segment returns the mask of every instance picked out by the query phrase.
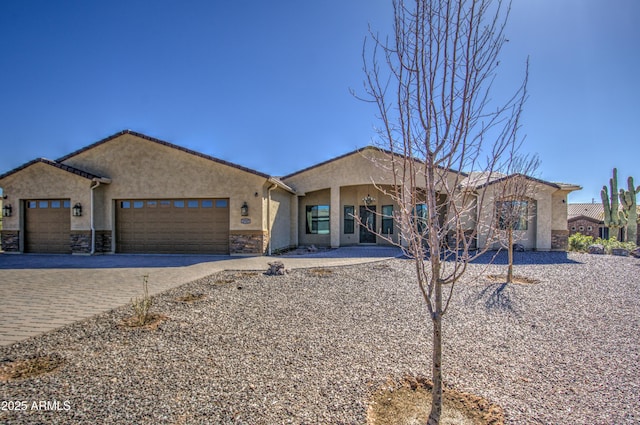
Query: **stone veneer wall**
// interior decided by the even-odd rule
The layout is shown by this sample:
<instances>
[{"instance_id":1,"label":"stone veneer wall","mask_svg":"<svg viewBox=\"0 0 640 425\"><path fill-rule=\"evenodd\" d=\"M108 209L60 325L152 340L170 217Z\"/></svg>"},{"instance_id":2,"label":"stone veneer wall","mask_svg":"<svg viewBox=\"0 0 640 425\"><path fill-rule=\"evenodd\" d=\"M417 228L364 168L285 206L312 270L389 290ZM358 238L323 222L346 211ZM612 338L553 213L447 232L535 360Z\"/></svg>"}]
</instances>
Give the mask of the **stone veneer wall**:
<instances>
[{"instance_id":1,"label":"stone veneer wall","mask_svg":"<svg viewBox=\"0 0 640 425\"><path fill-rule=\"evenodd\" d=\"M20 252L20 248L19 243L20 242L19 231L15 230L2 230L0 235L1 245L2 250L6 252Z\"/></svg>"},{"instance_id":2,"label":"stone veneer wall","mask_svg":"<svg viewBox=\"0 0 640 425\"><path fill-rule=\"evenodd\" d=\"M87 254L91 252L91 231L72 231L70 234L71 251L75 254Z\"/></svg>"},{"instance_id":3,"label":"stone veneer wall","mask_svg":"<svg viewBox=\"0 0 640 425\"><path fill-rule=\"evenodd\" d=\"M112 230L95 230L95 253L112 253Z\"/></svg>"},{"instance_id":4,"label":"stone veneer wall","mask_svg":"<svg viewBox=\"0 0 640 425\"><path fill-rule=\"evenodd\" d=\"M557 250L566 251L568 248L568 244L569 230L552 230L551 243L551 250Z\"/></svg>"},{"instance_id":5,"label":"stone veneer wall","mask_svg":"<svg viewBox=\"0 0 640 425\"><path fill-rule=\"evenodd\" d=\"M266 232L260 231L231 231L229 236L230 240L230 254L247 254L260 255L264 254L268 242Z\"/></svg>"}]
</instances>

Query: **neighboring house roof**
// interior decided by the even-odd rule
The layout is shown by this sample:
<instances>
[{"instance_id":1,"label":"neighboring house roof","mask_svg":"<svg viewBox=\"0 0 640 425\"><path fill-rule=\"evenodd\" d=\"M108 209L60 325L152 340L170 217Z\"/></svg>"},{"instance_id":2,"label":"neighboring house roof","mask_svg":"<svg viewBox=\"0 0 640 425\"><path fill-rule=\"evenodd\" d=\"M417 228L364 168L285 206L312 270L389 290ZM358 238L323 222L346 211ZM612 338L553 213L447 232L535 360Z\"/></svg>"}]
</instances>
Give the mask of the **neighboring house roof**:
<instances>
[{"instance_id":1,"label":"neighboring house roof","mask_svg":"<svg viewBox=\"0 0 640 425\"><path fill-rule=\"evenodd\" d=\"M104 177L98 176L80 169L63 164L57 161L53 161L45 158L37 158L22 165L1 175L0 176L0 180L29 167L35 164L40 163L46 164L67 172L71 173L90 180L98 180L105 183L111 181Z\"/></svg>"},{"instance_id":2,"label":"neighboring house roof","mask_svg":"<svg viewBox=\"0 0 640 425\"><path fill-rule=\"evenodd\" d=\"M63 162L75 156L93 148L108 142L123 135L128 134L177 150L196 156L221 164L228 166L253 174L269 179L271 176L261 172L236 164L208 155L168 142L130 130L123 130L106 138L57 159L57 162Z\"/></svg>"},{"instance_id":3,"label":"neighboring house roof","mask_svg":"<svg viewBox=\"0 0 640 425\"><path fill-rule=\"evenodd\" d=\"M568 217L568 222L571 222L579 220L584 220L592 222L598 224L603 224L603 221L595 218L583 215L579 215L577 216L573 216L569 218Z\"/></svg>"},{"instance_id":4,"label":"neighboring house roof","mask_svg":"<svg viewBox=\"0 0 640 425\"><path fill-rule=\"evenodd\" d=\"M602 203L571 203L567 205L567 209L568 219L570 220L580 216L582 216L593 219L593 220L602 221L604 220L604 209Z\"/></svg>"},{"instance_id":5,"label":"neighboring house roof","mask_svg":"<svg viewBox=\"0 0 640 425\"><path fill-rule=\"evenodd\" d=\"M602 203L573 203L567 205L568 215L568 220L574 220L580 217L586 217L600 222L604 222L604 208ZM638 214L640 217L640 206L637 207ZM618 208L621 211L623 208L620 204Z\"/></svg>"}]
</instances>

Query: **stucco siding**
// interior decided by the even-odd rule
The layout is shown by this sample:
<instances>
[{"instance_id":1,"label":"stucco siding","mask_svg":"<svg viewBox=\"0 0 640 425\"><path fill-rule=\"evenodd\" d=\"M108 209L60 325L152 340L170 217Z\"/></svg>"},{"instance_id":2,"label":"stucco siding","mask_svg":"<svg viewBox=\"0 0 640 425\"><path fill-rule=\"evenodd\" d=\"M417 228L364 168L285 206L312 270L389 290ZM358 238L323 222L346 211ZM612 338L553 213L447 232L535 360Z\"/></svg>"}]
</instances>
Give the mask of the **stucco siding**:
<instances>
[{"instance_id":1,"label":"stucco siding","mask_svg":"<svg viewBox=\"0 0 640 425\"><path fill-rule=\"evenodd\" d=\"M20 230L22 220L24 216L24 200L35 199L69 199L72 206L79 202L86 213L79 217L71 217L71 230L84 230L90 228L90 217L88 213L90 202L90 194L91 180L76 175L43 163L36 163L15 174L6 177L2 182L3 193L8 197L4 202L12 205L12 217L3 217L3 230Z\"/></svg>"},{"instance_id":2,"label":"stucco siding","mask_svg":"<svg viewBox=\"0 0 640 425\"><path fill-rule=\"evenodd\" d=\"M567 192L560 190L552 193L552 213L551 222L552 230L568 230L567 225L568 208L567 205Z\"/></svg>"},{"instance_id":3,"label":"stucco siding","mask_svg":"<svg viewBox=\"0 0 640 425\"><path fill-rule=\"evenodd\" d=\"M203 158L129 134L125 134L67 159L64 163L112 179L111 184L99 187L101 210L96 219L102 229L110 229L113 222L113 200L126 198L130 199L197 198L229 198L230 222L230 230L263 230L263 215L262 198L253 196L256 192L261 194L266 178ZM251 223L245 224L241 221L240 208L245 201L249 207Z\"/></svg>"},{"instance_id":4,"label":"stucco siding","mask_svg":"<svg viewBox=\"0 0 640 425\"><path fill-rule=\"evenodd\" d=\"M281 189L276 189L271 191L270 226L271 231L270 240L271 248L272 252L277 250L289 248L293 245L291 239L291 230L289 221L291 213L291 194Z\"/></svg>"},{"instance_id":5,"label":"stucco siding","mask_svg":"<svg viewBox=\"0 0 640 425\"><path fill-rule=\"evenodd\" d=\"M337 187L351 185L371 184L374 180L378 183L384 184L388 184L392 183L392 175L389 171L382 168L383 154L372 149L367 149L348 156L332 161L320 166L301 172L290 177L285 178L285 182L293 187L300 192L308 192L315 191L332 187Z\"/></svg>"}]
</instances>

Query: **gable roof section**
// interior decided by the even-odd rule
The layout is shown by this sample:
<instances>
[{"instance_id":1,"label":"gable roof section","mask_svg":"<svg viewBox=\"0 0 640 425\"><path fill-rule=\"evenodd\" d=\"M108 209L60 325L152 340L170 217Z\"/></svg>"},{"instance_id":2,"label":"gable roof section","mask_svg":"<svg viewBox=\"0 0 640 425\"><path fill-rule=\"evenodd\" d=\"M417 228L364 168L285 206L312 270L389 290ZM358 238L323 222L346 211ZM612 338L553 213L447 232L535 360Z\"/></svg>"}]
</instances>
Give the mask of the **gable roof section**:
<instances>
[{"instance_id":1,"label":"gable roof section","mask_svg":"<svg viewBox=\"0 0 640 425\"><path fill-rule=\"evenodd\" d=\"M123 135L128 134L174 149L202 158L224 165L238 169L268 179L270 176L261 172L242 166L211 156L168 142L130 130L123 130L106 138L73 152L58 159L57 162L63 162L73 157L112 140Z\"/></svg>"},{"instance_id":2,"label":"gable roof section","mask_svg":"<svg viewBox=\"0 0 640 425\"><path fill-rule=\"evenodd\" d=\"M556 183L547 181L519 173L516 173L508 175L500 174L500 177L491 180L483 183L474 187L477 189L480 189L490 185L496 184L504 181L508 179L520 176L524 178L533 182L549 186L558 189L571 191L575 190L579 190L582 188L577 185L562 183ZM485 176L486 179L486 173Z\"/></svg>"},{"instance_id":3,"label":"gable roof section","mask_svg":"<svg viewBox=\"0 0 640 425\"><path fill-rule=\"evenodd\" d=\"M574 217L584 216L595 220L602 221L604 217L604 208L602 203L569 203L567 206L567 210L568 218L570 219Z\"/></svg>"},{"instance_id":4,"label":"gable roof section","mask_svg":"<svg viewBox=\"0 0 640 425\"><path fill-rule=\"evenodd\" d=\"M571 222L579 220L584 220L592 222L598 224L603 224L603 219L597 219L589 216L583 215L578 215L576 216L568 216L568 222Z\"/></svg>"},{"instance_id":5,"label":"gable roof section","mask_svg":"<svg viewBox=\"0 0 640 425\"><path fill-rule=\"evenodd\" d=\"M337 161L355 154L359 154L364 152L368 150L371 150L384 153L388 155L393 155L398 157L402 156L389 150L369 145L368 146L362 147L347 153L322 162L303 169L292 173L285 176L281 177L282 180L285 180L294 176L304 173L313 169L318 168L330 163ZM463 172L459 172L450 168L448 171L455 172L465 177L469 174ZM420 163L422 162L416 159L414 160ZM445 167L437 167L441 169L445 169Z\"/></svg>"},{"instance_id":6,"label":"gable roof section","mask_svg":"<svg viewBox=\"0 0 640 425\"><path fill-rule=\"evenodd\" d=\"M108 182L109 179L99 176L93 174L77 168L73 167L54 161L44 158L37 158L22 165L1 175L0 176L0 180L38 163L42 163L79 176L91 180L99 180L103 182Z\"/></svg>"}]
</instances>

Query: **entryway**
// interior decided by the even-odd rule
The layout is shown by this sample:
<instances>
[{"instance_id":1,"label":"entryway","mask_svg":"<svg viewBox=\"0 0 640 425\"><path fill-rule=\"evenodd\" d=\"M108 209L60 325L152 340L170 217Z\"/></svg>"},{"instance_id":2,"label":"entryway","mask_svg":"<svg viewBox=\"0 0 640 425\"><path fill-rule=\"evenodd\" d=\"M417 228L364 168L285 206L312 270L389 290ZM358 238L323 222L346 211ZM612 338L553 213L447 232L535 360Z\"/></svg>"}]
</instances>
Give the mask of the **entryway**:
<instances>
[{"instance_id":1,"label":"entryway","mask_svg":"<svg viewBox=\"0 0 640 425\"><path fill-rule=\"evenodd\" d=\"M376 229L376 206L359 206L359 216L362 223L359 227L360 228L359 235L359 242L362 244L376 244L376 237L375 233Z\"/></svg>"}]
</instances>

